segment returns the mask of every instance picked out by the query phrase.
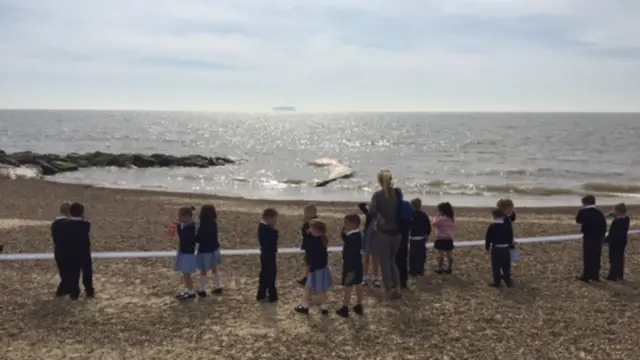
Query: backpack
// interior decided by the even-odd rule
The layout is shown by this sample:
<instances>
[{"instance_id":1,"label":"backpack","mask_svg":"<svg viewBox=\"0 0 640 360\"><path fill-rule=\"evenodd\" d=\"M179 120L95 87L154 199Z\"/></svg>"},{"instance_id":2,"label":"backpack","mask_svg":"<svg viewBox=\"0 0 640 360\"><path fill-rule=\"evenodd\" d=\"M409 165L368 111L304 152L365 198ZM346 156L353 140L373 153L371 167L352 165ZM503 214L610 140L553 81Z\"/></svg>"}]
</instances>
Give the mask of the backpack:
<instances>
[{"instance_id":1,"label":"backpack","mask_svg":"<svg viewBox=\"0 0 640 360\"><path fill-rule=\"evenodd\" d=\"M403 195L400 189L395 189L397 199L399 203L397 217L397 223L401 231L402 230L408 230L412 222L413 208L410 202L403 199Z\"/></svg>"}]
</instances>

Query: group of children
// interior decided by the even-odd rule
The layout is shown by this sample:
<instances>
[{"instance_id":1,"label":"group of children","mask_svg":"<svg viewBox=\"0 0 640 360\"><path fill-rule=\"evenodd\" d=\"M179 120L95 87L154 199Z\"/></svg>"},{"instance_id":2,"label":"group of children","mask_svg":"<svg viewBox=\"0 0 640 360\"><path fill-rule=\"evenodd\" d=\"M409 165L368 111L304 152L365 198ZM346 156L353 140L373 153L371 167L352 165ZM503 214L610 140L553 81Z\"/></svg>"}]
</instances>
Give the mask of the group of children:
<instances>
[{"instance_id":1,"label":"group of children","mask_svg":"<svg viewBox=\"0 0 640 360\"><path fill-rule=\"evenodd\" d=\"M171 224L169 238L178 237L178 248L174 269L182 274L185 290L175 296L181 301L207 296L207 287L210 276L214 282L213 294L221 294L223 289L218 268L222 261L218 237L217 214L214 205L201 206L198 225L194 220L195 208L191 206L180 207L176 221ZM455 229L455 210L449 202L437 204L438 214L432 223L423 209L419 198L405 204L412 208L409 222L401 230L402 238L397 265L403 281L400 287L406 287L407 276L423 276L426 262L426 241L435 229L434 249L438 252L436 274L452 274ZM90 223L84 219L84 206L79 203L64 202L60 207L60 215L52 222L51 230L54 246L54 254L60 277L56 296L68 296L77 300L80 294L79 280L81 275L87 297L94 297L90 236ZM611 213L613 221L606 236L607 225L604 214L596 208L594 196L586 196L576 218L584 237L584 270L580 280L587 282L599 280L601 250L603 242L609 244L610 271L607 279L613 281L622 280L624 272L624 256L630 222L624 203L616 205ZM340 233L343 241L341 283L345 287L342 305L335 313L348 318L351 293L356 292L356 303L352 310L359 315L363 314L363 286L368 285L367 275L371 275L374 286L379 284L376 256L371 243L375 241L375 227L365 204L359 204L360 209L367 216L362 231L360 215L354 213L344 216ZM328 315L327 292L333 285L333 276L329 266L327 226L318 216L316 206L310 205L304 208L304 221L301 231L305 265L304 277L297 282L305 288L302 303L294 309L297 313L308 314L313 292L321 296L320 312ZM492 213L493 221L488 226L485 237L485 247L491 258L492 278L491 286L500 287L503 281L508 288L512 286L511 271L512 255L515 247L513 225L516 219L513 202L509 199L501 199ZM257 233L260 249L260 269L257 301L278 302L276 285L278 241L278 212L273 208L264 209ZM200 271L200 286L195 288L192 274ZM443 265L446 256L447 268Z\"/></svg>"}]
</instances>

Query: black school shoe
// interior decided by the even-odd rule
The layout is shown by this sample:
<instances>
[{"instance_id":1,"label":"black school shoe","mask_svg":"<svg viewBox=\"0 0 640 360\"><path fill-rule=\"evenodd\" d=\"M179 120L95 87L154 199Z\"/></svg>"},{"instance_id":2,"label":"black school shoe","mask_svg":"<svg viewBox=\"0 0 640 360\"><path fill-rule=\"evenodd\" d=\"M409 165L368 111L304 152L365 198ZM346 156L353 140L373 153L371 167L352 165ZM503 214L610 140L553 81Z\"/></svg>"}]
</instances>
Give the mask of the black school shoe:
<instances>
[{"instance_id":1,"label":"black school shoe","mask_svg":"<svg viewBox=\"0 0 640 360\"><path fill-rule=\"evenodd\" d=\"M86 297L89 298L95 298L95 290L93 289L86 289L85 292Z\"/></svg>"},{"instance_id":2,"label":"black school shoe","mask_svg":"<svg viewBox=\"0 0 640 360\"><path fill-rule=\"evenodd\" d=\"M358 315L363 315L364 313L363 306L359 304L353 307L353 311Z\"/></svg>"},{"instance_id":3,"label":"black school shoe","mask_svg":"<svg viewBox=\"0 0 640 360\"><path fill-rule=\"evenodd\" d=\"M349 316L349 308L346 306L344 306L336 310L336 314L344 318L348 318Z\"/></svg>"},{"instance_id":4,"label":"black school shoe","mask_svg":"<svg viewBox=\"0 0 640 360\"><path fill-rule=\"evenodd\" d=\"M300 305L300 306L295 307L294 310L297 313L307 315L309 314L309 308L305 307L304 307Z\"/></svg>"},{"instance_id":5,"label":"black school shoe","mask_svg":"<svg viewBox=\"0 0 640 360\"><path fill-rule=\"evenodd\" d=\"M185 293L178 294L177 297L178 300L183 301L195 299L197 295L195 293L189 292L183 292Z\"/></svg>"},{"instance_id":6,"label":"black school shoe","mask_svg":"<svg viewBox=\"0 0 640 360\"><path fill-rule=\"evenodd\" d=\"M197 296L201 298L203 298L207 296L207 294L205 290L201 290L197 292Z\"/></svg>"}]
</instances>

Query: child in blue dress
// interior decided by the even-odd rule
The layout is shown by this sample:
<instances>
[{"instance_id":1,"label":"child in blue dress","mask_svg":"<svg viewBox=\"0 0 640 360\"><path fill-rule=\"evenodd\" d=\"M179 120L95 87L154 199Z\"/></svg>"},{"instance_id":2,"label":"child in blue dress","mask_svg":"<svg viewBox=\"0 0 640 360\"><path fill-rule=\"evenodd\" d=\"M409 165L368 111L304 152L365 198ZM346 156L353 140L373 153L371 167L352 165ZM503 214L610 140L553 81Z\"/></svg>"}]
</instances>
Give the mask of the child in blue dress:
<instances>
[{"instance_id":1,"label":"child in blue dress","mask_svg":"<svg viewBox=\"0 0 640 360\"><path fill-rule=\"evenodd\" d=\"M332 275L328 263L328 253L327 249L328 241L326 235L327 226L322 220L315 219L310 221L310 232L313 238L310 238L305 250L307 257L309 267L309 271L302 304L294 309L297 313L308 314L312 291L321 295L321 312L324 316L329 314L327 303L327 291L332 287Z\"/></svg>"},{"instance_id":2,"label":"child in blue dress","mask_svg":"<svg viewBox=\"0 0 640 360\"><path fill-rule=\"evenodd\" d=\"M190 300L196 297L193 281L191 274L197 272L197 264L195 252L196 242L196 225L193 219L194 207L186 206L178 209L178 218L176 224L176 228L179 240L178 248L174 270L182 273L185 291L175 295L178 300Z\"/></svg>"},{"instance_id":3,"label":"child in blue dress","mask_svg":"<svg viewBox=\"0 0 640 360\"><path fill-rule=\"evenodd\" d=\"M196 236L196 241L198 244L198 252L196 257L198 270L200 271L200 288L198 292L198 297L206 297L206 291L208 276L208 272L211 271L212 277L215 283L215 288L211 294L222 294L223 291L218 268L222 261L222 258L219 250L220 246L218 238L217 213L213 205L209 204L203 206L200 211L199 218L200 221Z\"/></svg>"}]
</instances>

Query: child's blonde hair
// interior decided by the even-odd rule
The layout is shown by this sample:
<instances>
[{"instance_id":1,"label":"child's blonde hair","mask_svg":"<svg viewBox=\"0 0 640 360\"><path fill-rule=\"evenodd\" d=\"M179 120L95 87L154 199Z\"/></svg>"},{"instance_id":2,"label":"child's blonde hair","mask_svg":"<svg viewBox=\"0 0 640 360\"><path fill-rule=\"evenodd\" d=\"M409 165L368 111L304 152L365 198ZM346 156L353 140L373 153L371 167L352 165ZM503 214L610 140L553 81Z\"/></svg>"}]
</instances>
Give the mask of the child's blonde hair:
<instances>
[{"instance_id":1,"label":"child's blonde hair","mask_svg":"<svg viewBox=\"0 0 640 360\"><path fill-rule=\"evenodd\" d=\"M315 218L317 215L317 209L315 205L314 204L310 204L310 205L305 206L303 210L304 218L308 220Z\"/></svg>"},{"instance_id":2,"label":"child's blonde hair","mask_svg":"<svg viewBox=\"0 0 640 360\"><path fill-rule=\"evenodd\" d=\"M66 216L70 216L70 212L71 204L73 204L69 201L63 201L60 205L59 209L59 213L62 215Z\"/></svg>"}]
</instances>

